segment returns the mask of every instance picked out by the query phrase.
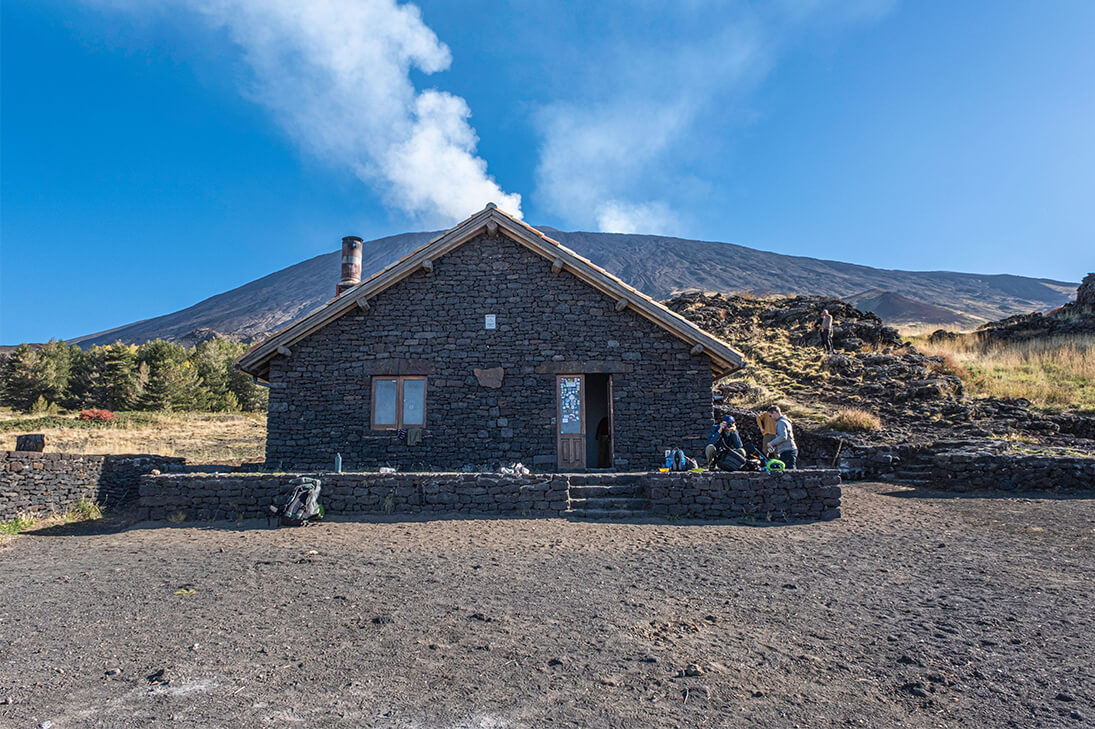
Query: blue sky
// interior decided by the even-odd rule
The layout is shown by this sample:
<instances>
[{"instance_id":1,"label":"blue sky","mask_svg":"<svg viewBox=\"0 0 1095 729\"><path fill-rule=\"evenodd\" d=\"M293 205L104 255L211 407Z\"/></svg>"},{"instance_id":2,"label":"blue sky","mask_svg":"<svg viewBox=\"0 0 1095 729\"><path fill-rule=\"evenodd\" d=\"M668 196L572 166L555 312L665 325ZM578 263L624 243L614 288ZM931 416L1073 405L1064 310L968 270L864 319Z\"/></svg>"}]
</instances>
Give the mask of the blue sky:
<instances>
[{"instance_id":1,"label":"blue sky","mask_svg":"<svg viewBox=\"0 0 1095 729\"><path fill-rule=\"evenodd\" d=\"M446 227L494 200L530 222L568 229L663 233L890 268L1002 272L1077 281L1095 266L1095 7L1089 0L962 2L923 0L776 0L772 2L553 2L289 0L90 0L83 2L4 0L0 30L0 343L72 337L166 313L336 247L344 234L367 237Z\"/></svg>"}]
</instances>

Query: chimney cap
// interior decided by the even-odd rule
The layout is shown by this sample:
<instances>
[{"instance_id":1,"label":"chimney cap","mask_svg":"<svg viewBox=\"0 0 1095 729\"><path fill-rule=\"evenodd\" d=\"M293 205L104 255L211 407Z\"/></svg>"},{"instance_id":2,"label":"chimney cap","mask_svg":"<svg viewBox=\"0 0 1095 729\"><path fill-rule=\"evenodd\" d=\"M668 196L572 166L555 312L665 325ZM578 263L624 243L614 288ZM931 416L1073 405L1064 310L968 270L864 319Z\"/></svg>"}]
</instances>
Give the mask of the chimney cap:
<instances>
[{"instance_id":1,"label":"chimney cap","mask_svg":"<svg viewBox=\"0 0 1095 729\"><path fill-rule=\"evenodd\" d=\"M352 240L354 241L361 242L364 240L360 237L358 236L354 236L350 235L352 236L345 236L341 239L344 241Z\"/></svg>"}]
</instances>

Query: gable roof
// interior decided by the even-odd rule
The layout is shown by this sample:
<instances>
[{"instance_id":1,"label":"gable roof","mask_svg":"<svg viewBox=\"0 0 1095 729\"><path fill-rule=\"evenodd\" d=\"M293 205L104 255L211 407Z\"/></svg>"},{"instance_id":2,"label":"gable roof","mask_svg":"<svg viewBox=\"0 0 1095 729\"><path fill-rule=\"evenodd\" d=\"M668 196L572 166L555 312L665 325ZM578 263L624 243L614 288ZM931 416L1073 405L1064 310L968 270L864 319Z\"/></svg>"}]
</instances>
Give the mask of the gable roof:
<instances>
[{"instance_id":1,"label":"gable roof","mask_svg":"<svg viewBox=\"0 0 1095 729\"><path fill-rule=\"evenodd\" d=\"M693 346L694 354L705 353L711 358L714 371L719 377L745 366L744 356L732 347L533 227L499 210L492 202L484 209L286 327L278 333L253 347L237 361L237 368L259 379L267 380L270 360L292 345L350 311L355 311L369 299L423 267L430 267L433 261L485 232L500 232L542 256L553 264L553 270L560 269L572 274L603 293L617 300L617 308L627 307Z\"/></svg>"}]
</instances>

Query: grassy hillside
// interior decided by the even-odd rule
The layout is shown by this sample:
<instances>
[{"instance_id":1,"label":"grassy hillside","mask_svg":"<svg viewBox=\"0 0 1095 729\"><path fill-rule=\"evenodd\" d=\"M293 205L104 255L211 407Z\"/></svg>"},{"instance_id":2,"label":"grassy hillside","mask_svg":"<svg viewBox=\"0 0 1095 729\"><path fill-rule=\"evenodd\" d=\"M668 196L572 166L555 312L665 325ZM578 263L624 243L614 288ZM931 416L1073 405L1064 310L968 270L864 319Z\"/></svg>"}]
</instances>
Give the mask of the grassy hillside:
<instances>
[{"instance_id":1,"label":"grassy hillside","mask_svg":"<svg viewBox=\"0 0 1095 729\"><path fill-rule=\"evenodd\" d=\"M968 394L975 397L1025 398L1038 407L1095 412L1095 336L1058 336L1044 339L1004 342L995 342L973 338L929 342L927 337L919 337L914 340L921 352L944 357L950 367L961 376Z\"/></svg>"},{"instance_id":2,"label":"grassy hillside","mask_svg":"<svg viewBox=\"0 0 1095 729\"><path fill-rule=\"evenodd\" d=\"M878 319L838 300L815 297L779 297L763 298L685 293L666 302L670 308L739 348L746 356L748 367L716 383L716 411L757 410L776 403L805 427L849 434L873 443L910 444L957 438L1019 438L1049 447L1074 447L1070 434L1083 434L1089 427L1075 418L1095 412L1095 371L1091 339L1073 337L997 348L956 350L908 341ZM834 354L825 354L813 325L825 307L834 315Z\"/></svg>"}]
</instances>

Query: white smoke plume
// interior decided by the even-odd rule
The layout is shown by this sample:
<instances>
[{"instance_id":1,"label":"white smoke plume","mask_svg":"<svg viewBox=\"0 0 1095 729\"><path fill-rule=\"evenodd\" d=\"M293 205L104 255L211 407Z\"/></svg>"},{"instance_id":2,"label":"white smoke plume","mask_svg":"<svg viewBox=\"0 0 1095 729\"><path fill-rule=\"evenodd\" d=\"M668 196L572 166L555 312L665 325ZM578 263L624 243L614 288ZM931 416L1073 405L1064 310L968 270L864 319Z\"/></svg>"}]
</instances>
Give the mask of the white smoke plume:
<instances>
[{"instance_id":1,"label":"white smoke plume","mask_svg":"<svg viewBox=\"0 0 1095 729\"><path fill-rule=\"evenodd\" d=\"M413 68L429 74L449 68L451 52L424 23L417 6L388 0L171 0L159 6L136 0L89 0L94 4L136 12L149 12L150 7L193 10L214 27L223 28L240 50L253 75L246 95L269 109L288 134L307 151L331 165L350 167L358 177L383 193L386 203L425 224L447 224L462 219L491 201L507 212L521 217L521 195L506 193L487 172L486 162L476 155L478 137L469 122L470 110L464 99L439 90L417 90L409 76Z\"/></svg>"}]
</instances>

